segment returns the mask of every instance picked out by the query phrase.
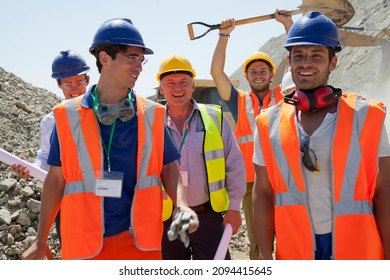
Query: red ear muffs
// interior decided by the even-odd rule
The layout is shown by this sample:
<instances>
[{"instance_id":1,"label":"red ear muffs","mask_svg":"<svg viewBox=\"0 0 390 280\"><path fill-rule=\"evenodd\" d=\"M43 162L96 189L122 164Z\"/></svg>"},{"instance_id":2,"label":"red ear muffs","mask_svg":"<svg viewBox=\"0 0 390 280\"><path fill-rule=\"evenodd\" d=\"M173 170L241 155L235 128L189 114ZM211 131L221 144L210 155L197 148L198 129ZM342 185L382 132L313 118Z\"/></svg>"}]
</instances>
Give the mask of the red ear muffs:
<instances>
[{"instance_id":1,"label":"red ear muffs","mask_svg":"<svg viewBox=\"0 0 390 280\"><path fill-rule=\"evenodd\" d=\"M341 89L335 88L331 86L325 86L310 90L306 90L298 89L294 92L289 95L284 97L284 101L289 104L296 106L299 110L304 111L309 111L326 107L332 104L339 97L340 97L342 92Z\"/></svg>"}]
</instances>

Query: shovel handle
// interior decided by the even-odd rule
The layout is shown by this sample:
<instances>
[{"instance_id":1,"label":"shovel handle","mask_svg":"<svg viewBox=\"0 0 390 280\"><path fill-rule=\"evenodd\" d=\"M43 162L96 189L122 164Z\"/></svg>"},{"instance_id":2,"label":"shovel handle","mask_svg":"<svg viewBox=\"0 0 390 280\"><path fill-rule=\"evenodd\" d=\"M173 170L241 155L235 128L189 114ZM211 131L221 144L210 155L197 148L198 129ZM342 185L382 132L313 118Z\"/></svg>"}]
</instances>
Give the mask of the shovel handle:
<instances>
[{"instance_id":1,"label":"shovel handle","mask_svg":"<svg viewBox=\"0 0 390 280\"><path fill-rule=\"evenodd\" d=\"M215 24L213 25L207 24L203 22L193 22L188 24L187 23L187 27L190 38L192 40L198 39L204 36L212 30L218 29L220 28L220 24ZM194 34L193 25L196 25L194 24L202 25L210 28L205 31L204 33L198 36L195 36Z\"/></svg>"},{"instance_id":2,"label":"shovel handle","mask_svg":"<svg viewBox=\"0 0 390 280\"><path fill-rule=\"evenodd\" d=\"M251 23L263 21L276 18L274 14L269 14L265 15L259 16L237 20L235 21L235 25L239 25ZM298 14L302 12L302 10L297 9L297 10L286 11L286 15L290 15L290 16Z\"/></svg>"},{"instance_id":3,"label":"shovel handle","mask_svg":"<svg viewBox=\"0 0 390 280\"><path fill-rule=\"evenodd\" d=\"M193 40L198 39L204 36L208 33L213 30L220 29L220 24L209 24L202 22L193 22L188 24L187 23L187 27L190 39ZM235 21L235 25L239 25L251 23L272 19L276 18L274 14L269 14L265 15L259 16L237 20ZM193 28L193 25L197 25L195 24L202 25L209 28L202 34L198 36L195 36ZM298 9L299 10L294 10L288 11L287 10L286 15L293 15L301 13L302 11Z\"/></svg>"}]
</instances>

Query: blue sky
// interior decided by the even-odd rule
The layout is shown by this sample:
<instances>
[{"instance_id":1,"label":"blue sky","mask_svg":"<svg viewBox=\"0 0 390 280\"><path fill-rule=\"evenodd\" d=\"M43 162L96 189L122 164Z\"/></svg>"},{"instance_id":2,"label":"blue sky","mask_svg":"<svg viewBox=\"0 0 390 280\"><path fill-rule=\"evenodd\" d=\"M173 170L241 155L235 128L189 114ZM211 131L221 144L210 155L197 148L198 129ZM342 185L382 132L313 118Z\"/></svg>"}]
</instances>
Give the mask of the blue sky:
<instances>
[{"instance_id":1,"label":"blue sky","mask_svg":"<svg viewBox=\"0 0 390 280\"><path fill-rule=\"evenodd\" d=\"M97 83L98 77L94 58L88 51L95 33L99 26L108 19L119 17L130 18L141 33L147 47L151 48L155 54L147 56L148 60L135 87L136 91L143 96L154 95L154 89L158 84L155 78L162 60L174 53L187 57L191 62L199 79L211 79L209 72L212 55L218 38L218 30L212 30L205 37L190 41L186 25L197 20L210 24L216 24L228 18L240 19L273 13L277 9L295 10L303 2L295 0L275 0L271 1L249 0L197 0L193 1L177 0L145 0L141 1L119 0L104 1L100 0L69 0L65 1L47 0L24 1L18 0L8 1L0 0L0 35L1 41L0 50L0 67L14 74L35 86L47 89L62 97L62 93L58 88L55 81L50 77L52 60L60 51L70 49L79 53L84 57L91 68L90 74L92 83ZM284 33L284 27L273 19L271 20L237 26L231 35L227 51L226 72L230 76L249 55L271 38ZM197 29L197 35L207 29ZM294 20L301 16L296 14Z\"/></svg>"}]
</instances>

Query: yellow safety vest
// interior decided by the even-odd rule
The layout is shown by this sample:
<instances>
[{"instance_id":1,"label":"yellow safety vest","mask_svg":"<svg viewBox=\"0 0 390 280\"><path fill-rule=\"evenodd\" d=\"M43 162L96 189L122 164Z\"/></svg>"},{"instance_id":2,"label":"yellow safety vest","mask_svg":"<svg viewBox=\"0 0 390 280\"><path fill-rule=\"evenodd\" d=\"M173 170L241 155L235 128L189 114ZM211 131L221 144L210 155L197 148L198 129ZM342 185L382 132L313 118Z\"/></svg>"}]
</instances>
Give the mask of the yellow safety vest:
<instances>
[{"instance_id":1,"label":"yellow safety vest","mask_svg":"<svg viewBox=\"0 0 390 280\"><path fill-rule=\"evenodd\" d=\"M227 211L229 204L229 197L225 185L225 179L226 175L225 170L225 163L224 146L222 136L222 108L217 105L210 105L198 104L202 120L205 130L203 152L205 164L208 187L210 196L210 200L212 207L215 212L223 212ZM173 206L171 201L168 196L164 194L163 196L164 200L163 221L169 219L172 213Z\"/></svg>"}]
</instances>

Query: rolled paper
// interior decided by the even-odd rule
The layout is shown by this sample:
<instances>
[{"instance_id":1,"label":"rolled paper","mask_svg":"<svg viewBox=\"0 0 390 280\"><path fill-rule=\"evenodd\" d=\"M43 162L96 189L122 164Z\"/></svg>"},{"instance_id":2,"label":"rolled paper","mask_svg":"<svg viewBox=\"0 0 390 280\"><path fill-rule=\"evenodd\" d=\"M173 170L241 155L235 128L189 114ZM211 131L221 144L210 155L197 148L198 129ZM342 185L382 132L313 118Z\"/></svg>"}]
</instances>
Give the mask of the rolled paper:
<instances>
[{"instance_id":1,"label":"rolled paper","mask_svg":"<svg viewBox=\"0 0 390 280\"><path fill-rule=\"evenodd\" d=\"M1 161L11 166L11 165L15 164L16 165L20 164L23 166L27 167L26 170L29 170L29 175L43 182L48 172L35 165L30 163L29 162L18 157L8 152L1 148L0 149L0 161Z\"/></svg>"},{"instance_id":2,"label":"rolled paper","mask_svg":"<svg viewBox=\"0 0 390 280\"><path fill-rule=\"evenodd\" d=\"M216 253L214 257L214 260L224 260L226 256L226 255L229 245L233 230L231 224L227 223L224 230L223 234L217 249Z\"/></svg>"}]
</instances>

